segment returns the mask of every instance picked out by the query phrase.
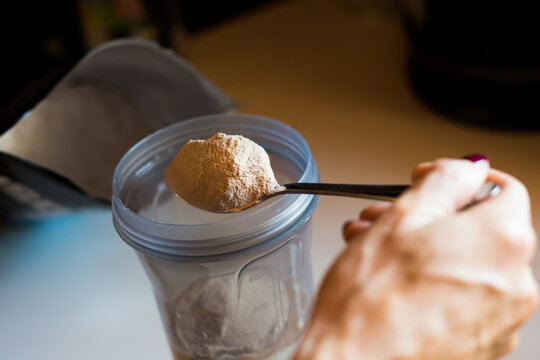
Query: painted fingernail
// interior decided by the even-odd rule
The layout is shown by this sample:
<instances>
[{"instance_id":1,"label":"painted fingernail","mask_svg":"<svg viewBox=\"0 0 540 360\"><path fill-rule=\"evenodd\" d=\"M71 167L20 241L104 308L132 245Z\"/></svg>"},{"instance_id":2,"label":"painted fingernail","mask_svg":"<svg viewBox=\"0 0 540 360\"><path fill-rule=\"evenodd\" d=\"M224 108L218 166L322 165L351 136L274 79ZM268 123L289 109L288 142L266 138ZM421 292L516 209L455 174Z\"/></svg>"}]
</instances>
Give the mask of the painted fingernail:
<instances>
[{"instance_id":1,"label":"painted fingernail","mask_svg":"<svg viewBox=\"0 0 540 360\"><path fill-rule=\"evenodd\" d=\"M475 163L481 161L488 161L488 158L484 155L477 153L473 153L475 154L470 154L463 157L463 158Z\"/></svg>"}]
</instances>

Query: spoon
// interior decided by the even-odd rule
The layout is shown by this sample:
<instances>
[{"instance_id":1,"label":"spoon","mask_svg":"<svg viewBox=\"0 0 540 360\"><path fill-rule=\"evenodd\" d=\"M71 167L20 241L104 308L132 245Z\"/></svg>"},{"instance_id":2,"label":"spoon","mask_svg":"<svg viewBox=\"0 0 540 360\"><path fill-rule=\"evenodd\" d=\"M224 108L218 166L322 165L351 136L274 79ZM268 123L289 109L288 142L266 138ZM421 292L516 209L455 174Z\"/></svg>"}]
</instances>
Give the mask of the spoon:
<instances>
[{"instance_id":1,"label":"spoon","mask_svg":"<svg viewBox=\"0 0 540 360\"><path fill-rule=\"evenodd\" d=\"M303 194L326 195L343 196L379 200L391 201L400 196L406 190L411 186L407 185L366 185L344 184L314 183L291 183L278 186L274 191L240 207L226 209L222 211L212 211L222 213L235 212L245 210L264 201L279 195L290 194ZM472 201L463 208L467 208L480 201L488 197L493 196L499 193L500 187L496 184L492 182L486 182Z\"/></svg>"}]
</instances>

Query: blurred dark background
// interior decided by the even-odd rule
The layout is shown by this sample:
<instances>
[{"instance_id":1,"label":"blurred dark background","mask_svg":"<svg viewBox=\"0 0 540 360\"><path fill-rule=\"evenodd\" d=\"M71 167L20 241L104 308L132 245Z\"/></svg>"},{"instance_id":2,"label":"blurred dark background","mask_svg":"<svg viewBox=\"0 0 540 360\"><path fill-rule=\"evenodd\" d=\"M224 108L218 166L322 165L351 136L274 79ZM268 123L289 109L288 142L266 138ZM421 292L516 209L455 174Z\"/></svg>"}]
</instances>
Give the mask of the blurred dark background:
<instances>
[{"instance_id":1,"label":"blurred dark background","mask_svg":"<svg viewBox=\"0 0 540 360\"><path fill-rule=\"evenodd\" d=\"M194 35L235 17L260 8L278 0L231 0L225 1L193 0L58 0L53 2L43 1L11 1L2 3L0 13L0 29L4 39L2 53L2 81L0 85L0 134L12 125L28 110L46 95L49 90L76 64L87 51L104 42L121 37L137 37L156 40L163 46L172 48L179 53L183 52L185 38Z\"/></svg>"},{"instance_id":2,"label":"blurred dark background","mask_svg":"<svg viewBox=\"0 0 540 360\"><path fill-rule=\"evenodd\" d=\"M495 128L518 130L540 128L540 2L533 0L383 0L335 0L342 3L369 3L374 6L387 7L391 3L402 20L410 45L409 75L411 87L425 104L460 121ZM2 5L0 23L4 39L2 81L0 85L0 135L48 92L55 83L90 49L111 39L132 36L156 40L163 46L172 48L181 55L185 50L186 40L223 22L269 5L280 0L231 0L222 2L203 0L60 0L53 2L8 2Z\"/></svg>"},{"instance_id":3,"label":"blurred dark background","mask_svg":"<svg viewBox=\"0 0 540 360\"><path fill-rule=\"evenodd\" d=\"M398 2L410 44L410 54L409 67L411 84L416 93L425 103L455 119L496 128L519 130L540 128L540 2L536 0L403 0Z\"/></svg>"}]
</instances>

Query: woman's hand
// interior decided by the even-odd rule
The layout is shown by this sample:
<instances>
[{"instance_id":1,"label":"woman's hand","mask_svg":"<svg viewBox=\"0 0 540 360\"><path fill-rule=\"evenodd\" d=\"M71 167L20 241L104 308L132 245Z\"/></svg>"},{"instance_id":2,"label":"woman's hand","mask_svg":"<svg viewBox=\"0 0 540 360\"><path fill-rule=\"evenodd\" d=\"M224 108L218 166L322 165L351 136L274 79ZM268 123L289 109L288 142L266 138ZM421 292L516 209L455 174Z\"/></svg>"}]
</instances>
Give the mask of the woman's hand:
<instances>
[{"instance_id":1,"label":"woman's hand","mask_svg":"<svg viewBox=\"0 0 540 360\"><path fill-rule=\"evenodd\" d=\"M296 359L358 359L362 360L419 359L494 359L511 350L515 344L517 328L533 313L537 302L537 287L529 266L535 250L536 236L531 224L529 199L525 187L510 175L489 168L487 160L476 161L442 159L419 165L412 173L413 186L393 204L376 205L363 210L359 220L348 222L344 227L344 236L349 245L336 261L326 276L319 293L310 325L296 355ZM500 194L472 206L467 207L486 180L496 182L501 188Z\"/></svg>"}]
</instances>

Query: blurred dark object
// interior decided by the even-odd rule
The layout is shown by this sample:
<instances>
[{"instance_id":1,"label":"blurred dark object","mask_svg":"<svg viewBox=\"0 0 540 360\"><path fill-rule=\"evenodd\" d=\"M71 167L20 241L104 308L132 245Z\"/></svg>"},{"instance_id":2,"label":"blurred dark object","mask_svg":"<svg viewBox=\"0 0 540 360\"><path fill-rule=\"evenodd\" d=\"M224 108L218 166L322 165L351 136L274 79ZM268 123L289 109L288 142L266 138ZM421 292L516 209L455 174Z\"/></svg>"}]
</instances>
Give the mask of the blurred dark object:
<instances>
[{"instance_id":1,"label":"blurred dark object","mask_svg":"<svg viewBox=\"0 0 540 360\"><path fill-rule=\"evenodd\" d=\"M154 40L164 47L171 48L179 54L183 53L184 39L184 31L178 4L178 0L77 0L80 22L83 30L84 38L87 49L91 49L113 39L134 37L149 40Z\"/></svg>"},{"instance_id":2,"label":"blurred dark object","mask_svg":"<svg viewBox=\"0 0 540 360\"><path fill-rule=\"evenodd\" d=\"M527 129L540 128L540 2L536 0L474 0L399 0L399 4L402 10L411 48L409 67L412 86L421 99L434 108L465 122L507 129Z\"/></svg>"},{"instance_id":3,"label":"blurred dark object","mask_svg":"<svg viewBox=\"0 0 540 360\"><path fill-rule=\"evenodd\" d=\"M42 1L29 3L21 1L10 1L0 7L0 28L4 36L3 51L3 80L0 86L0 135L23 116L25 112L32 109L52 88L83 56L87 51L112 39L134 37L155 40L162 46L173 49L178 53L182 52L183 34L177 0L60 0L53 3Z\"/></svg>"},{"instance_id":4,"label":"blurred dark object","mask_svg":"<svg viewBox=\"0 0 540 360\"><path fill-rule=\"evenodd\" d=\"M185 30L190 33L196 33L234 17L259 8L265 5L276 2L278 0L236 0L222 1L200 0L178 0Z\"/></svg>"},{"instance_id":5,"label":"blurred dark object","mask_svg":"<svg viewBox=\"0 0 540 360\"><path fill-rule=\"evenodd\" d=\"M40 1L30 3L22 1L9 1L0 6L0 28L3 35L2 66L2 82L0 86L0 134L12 125L28 110L47 94L50 90L82 56L85 51L78 22L77 12L74 1L59 0L54 2L54 7L50 2Z\"/></svg>"},{"instance_id":6,"label":"blurred dark object","mask_svg":"<svg viewBox=\"0 0 540 360\"><path fill-rule=\"evenodd\" d=\"M187 16L192 29L200 30L269 1L234 1L225 4L195 1L182 9L191 13L180 13L181 0L60 0L53 2L9 2L0 7L0 28L4 34L2 78L0 85L0 220L16 217L37 217L78 208L106 204L110 198L110 180L114 164L133 143L150 132L171 123L192 117L231 110L234 103L187 63L174 55L182 52L183 22ZM105 159L93 159L86 168L93 171L80 171L71 165L79 163L84 168L83 155L101 152L106 153ZM149 42L141 40L109 40L134 37L153 40ZM78 153L85 141L92 144ZM137 131L125 131L126 127Z\"/></svg>"},{"instance_id":7,"label":"blurred dark object","mask_svg":"<svg viewBox=\"0 0 540 360\"><path fill-rule=\"evenodd\" d=\"M181 55L184 51L184 35L186 31L193 33L198 32L218 23L277 0L233 0L225 2L198 0L59 0L54 2L40 1L29 3L21 1L10 1L0 7L0 28L4 36L2 82L0 86L0 135L22 117L25 112L32 109L73 66L78 62L87 51L112 39L134 37L154 40L164 47L171 48Z\"/></svg>"},{"instance_id":8,"label":"blurred dark object","mask_svg":"<svg viewBox=\"0 0 540 360\"><path fill-rule=\"evenodd\" d=\"M161 48L154 42L141 39L121 39L106 43L92 50L79 61L28 114L0 136L0 218L40 218L51 214L107 204L111 197L111 180L116 164L128 149L150 133L173 123L193 117L227 112L234 108L234 102L205 78L191 65L168 48Z\"/></svg>"},{"instance_id":9,"label":"blurred dark object","mask_svg":"<svg viewBox=\"0 0 540 360\"><path fill-rule=\"evenodd\" d=\"M17 157L0 152L0 222L13 217L31 214L56 214L99 205L107 206L108 202L102 199L88 196L84 191L76 186L69 180L43 167L32 164Z\"/></svg>"}]
</instances>

